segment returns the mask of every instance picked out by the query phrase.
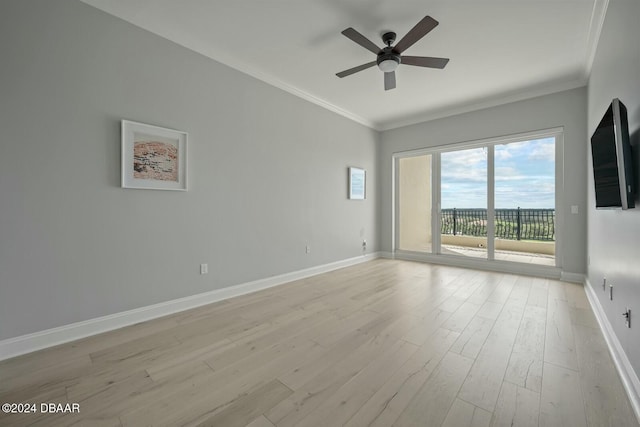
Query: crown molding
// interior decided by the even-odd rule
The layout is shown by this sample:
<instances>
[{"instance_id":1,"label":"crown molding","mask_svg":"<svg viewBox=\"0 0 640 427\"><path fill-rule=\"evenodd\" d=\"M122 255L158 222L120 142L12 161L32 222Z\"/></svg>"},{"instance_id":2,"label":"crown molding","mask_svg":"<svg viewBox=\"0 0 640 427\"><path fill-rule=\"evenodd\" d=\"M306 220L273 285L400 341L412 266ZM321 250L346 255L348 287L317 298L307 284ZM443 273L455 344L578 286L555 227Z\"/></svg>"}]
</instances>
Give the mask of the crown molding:
<instances>
[{"instance_id":1,"label":"crown molding","mask_svg":"<svg viewBox=\"0 0 640 427\"><path fill-rule=\"evenodd\" d=\"M454 116L511 103L578 88L586 86L588 81L586 77L581 76L573 80L541 86L536 88L499 96L474 103L464 104L450 108L435 111L431 111L405 118L399 119L377 124L376 129L382 131L386 131L443 118Z\"/></svg>"},{"instance_id":2,"label":"crown molding","mask_svg":"<svg viewBox=\"0 0 640 427\"><path fill-rule=\"evenodd\" d=\"M587 55L585 62L584 77L588 80L592 68L605 19L609 3L610 0L594 0L594 4L589 28L587 51Z\"/></svg>"}]
</instances>

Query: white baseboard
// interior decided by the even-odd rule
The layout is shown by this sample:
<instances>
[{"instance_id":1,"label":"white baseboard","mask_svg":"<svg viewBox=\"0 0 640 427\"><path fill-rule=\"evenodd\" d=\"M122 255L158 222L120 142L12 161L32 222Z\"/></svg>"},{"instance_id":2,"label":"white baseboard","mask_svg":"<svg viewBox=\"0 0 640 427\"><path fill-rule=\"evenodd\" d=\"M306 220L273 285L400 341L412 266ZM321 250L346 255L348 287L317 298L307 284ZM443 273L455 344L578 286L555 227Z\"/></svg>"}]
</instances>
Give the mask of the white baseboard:
<instances>
[{"instance_id":1,"label":"white baseboard","mask_svg":"<svg viewBox=\"0 0 640 427\"><path fill-rule=\"evenodd\" d=\"M238 296L254 292L323 273L369 261L380 257L379 252L369 254L279 275L186 297L92 319L29 334L7 339L0 341L0 360L6 359L79 339L179 312Z\"/></svg>"},{"instance_id":2,"label":"white baseboard","mask_svg":"<svg viewBox=\"0 0 640 427\"><path fill-rule=\"evenodd\" d=\"M562 270L560 278L561 281L583 284L585 283L586 277L584 274L567 272Z\"/></svg>"},{"instance_id":3,"label":"white baseboard","mask_svg":"<svg viewBox=\"0 0 640 427\"><path fill-rule=\"evenodd\" d=\"M612 357L630 401L632 408L640 424L640 381L631 364L606 315L592 285L586 277L585 280L585 292L602 331Z\"/></svg>"}]
</instances>

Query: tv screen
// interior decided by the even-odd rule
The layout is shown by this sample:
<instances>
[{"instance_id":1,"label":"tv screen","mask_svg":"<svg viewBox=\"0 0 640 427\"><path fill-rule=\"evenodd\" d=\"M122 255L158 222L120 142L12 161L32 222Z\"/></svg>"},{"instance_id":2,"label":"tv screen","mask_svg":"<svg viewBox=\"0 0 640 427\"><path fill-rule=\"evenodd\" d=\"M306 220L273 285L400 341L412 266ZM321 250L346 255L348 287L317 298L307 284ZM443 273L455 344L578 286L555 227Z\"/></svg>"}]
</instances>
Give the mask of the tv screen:
<instances>
[{"instance_id":1,"label":"tv screen","mask_svg":"<svg viewBox=\"0 0 640 427\"><path fill-rule=\"evenodd\" d=\"M617 99L614 99L594 133L591 139L592 155L595 188L596 208L619 208L626 209L634 207L634 198L632 160L628 128L626 107Z\"/></svg>"}]
</instances>

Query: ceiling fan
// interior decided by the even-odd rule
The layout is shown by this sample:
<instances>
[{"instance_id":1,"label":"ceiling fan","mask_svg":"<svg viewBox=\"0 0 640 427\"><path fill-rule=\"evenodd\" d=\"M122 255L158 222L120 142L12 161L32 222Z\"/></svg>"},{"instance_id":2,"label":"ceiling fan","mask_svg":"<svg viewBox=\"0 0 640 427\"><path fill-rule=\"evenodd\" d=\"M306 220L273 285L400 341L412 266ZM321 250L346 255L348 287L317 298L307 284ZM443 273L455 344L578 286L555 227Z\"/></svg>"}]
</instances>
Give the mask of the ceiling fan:
<instances>
[{"instance_id":1,"label":"ceiling fan","mask_svg":"<svg viewBox=\"0 0 640 427\"><path fill-rule=\"evenodd\" d=\"M392 32L387 32L382 35L382 40L387 46L381 49L375 44L360 33L351 27L344 30L342 34L356 43L377 55L377 60L337 73L336 75L341 78L345 77L368 68L378 65L379 69L384 72L384 85L385 91L396 88L395 69L401 64L432 68L443 69L450 60L446 58L426 57L401 55L404 51L415 43L436 27L440 23L429 16L425 16L422 20L415 25L395 46L392 46L396 38L396 33Z\"/></svg>"}]
</instances>

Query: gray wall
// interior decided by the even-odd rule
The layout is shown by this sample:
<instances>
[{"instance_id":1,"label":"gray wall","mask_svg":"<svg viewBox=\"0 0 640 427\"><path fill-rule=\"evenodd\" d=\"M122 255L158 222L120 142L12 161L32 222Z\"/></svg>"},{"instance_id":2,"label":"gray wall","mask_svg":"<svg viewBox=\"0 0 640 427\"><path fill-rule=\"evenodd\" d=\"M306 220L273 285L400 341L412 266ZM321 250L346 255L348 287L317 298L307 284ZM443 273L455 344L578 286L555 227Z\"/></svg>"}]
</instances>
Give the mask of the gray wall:
<instances>
[{"instance_id":1,"label":"gray wall","mask_svg":"<svg viewBox=\"0 0 640 427\"><path fill-rule=\"evenodd\" d=\"M369 251L377 250L376 152L379 133L238 72L77 1L4 0L0 17L0 314L0 340L16 336L361 255L361 238L367 238ZM120 122L123 118L189 132L189 192L120 189ZM367 201L347 201L347 166L365 167L369 175ZM199 263L209 263L210 275L199 275ZM305 254L305 245L311 245L311 254Z\"/></svg>"},{"instance_id":2,"label":"gray wall","mask_svg":"<svg viewBox=\"0 0 640 427\"><path fill-rule=\"evenodd\" d=\"M586 155L586 88L571 90L446 118L430 121L388 131L382 132L379 165L381 180L381 187L379 195L381 199L381 227L380 231L381 251L392 251L392 197L391 188L392 154L396 152L476 140L564 126L564 199L562 203L565 212L564 223L564 246L562 250L563 272L584 274L586 270L586 238L584 230L586 229L586 165L584 160ZM576 215L570 213L570 205L579 205L580 213Z\"/></svg>"},{"instance_id":3,"label":"gray wall","mask_svg":"<svg viewBox=\"0 0 640 427\"><path fill-rule=\"evenodd\" d=\"M588 176L588 253L590 260L588 277L615 332L637 374L640 375L640 282L640 197L636 194L636 208L631 210L595 210L591 153L588 149L588 158L584 161L589 165ZM634 152L634 162L636 189L640 189L640 62L640 27L637 22L640 15L640 2L633 0L611 0L608 7L588 86L588 136L592 134L613 98L618 97L627 107L631 139ZM629 306L635 315L631 330L626 328L621 313ZM607 293L602 291L601 282L606 275L607 282L614 285L614 300L610 301Z\"/></svg>"}]
</instances>

